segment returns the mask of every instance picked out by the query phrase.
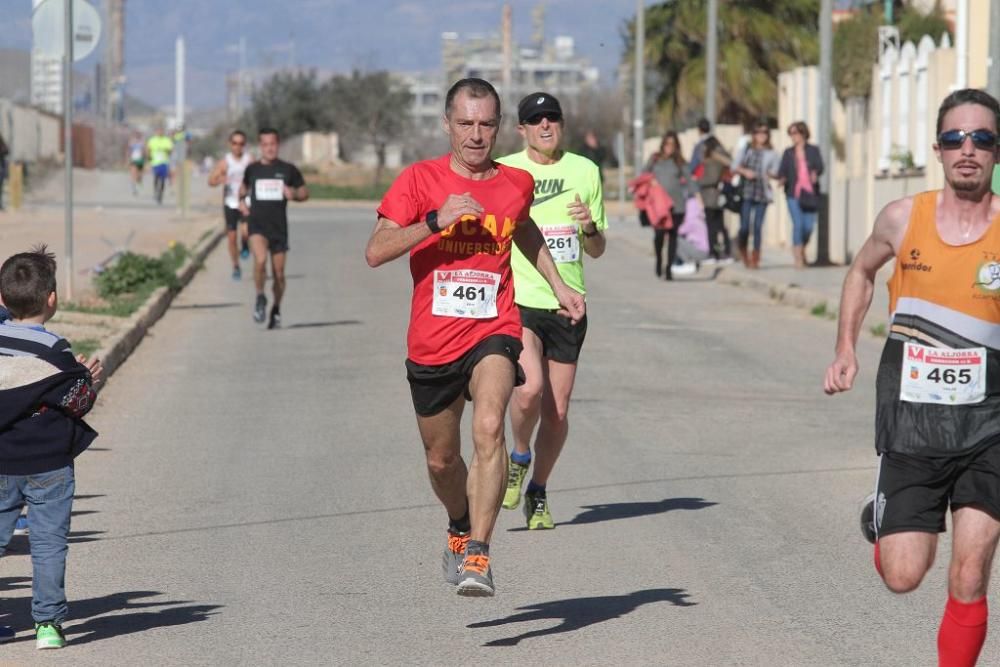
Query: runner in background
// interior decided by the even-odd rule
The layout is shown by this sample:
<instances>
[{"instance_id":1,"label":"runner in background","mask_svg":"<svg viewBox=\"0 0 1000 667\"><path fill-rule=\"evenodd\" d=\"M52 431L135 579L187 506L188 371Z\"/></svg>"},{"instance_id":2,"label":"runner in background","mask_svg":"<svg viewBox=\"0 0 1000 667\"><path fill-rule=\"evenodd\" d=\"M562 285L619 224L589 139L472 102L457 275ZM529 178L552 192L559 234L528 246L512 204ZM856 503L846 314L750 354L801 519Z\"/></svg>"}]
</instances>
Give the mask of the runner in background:
<instances>
[{"instance_id":1,"label":"runner in background","mask_svg":"<svg viewBox=\"0 0 1000 667\"><path fill-rule=\"evenodd\" d=\"M154 199L158 204L162 204L164 191L167 181L170 177L170 163L174 145L172 140L164 134L163 126L157 126L154 135L147 140L146 145L147 160L151 167L154 180Z\"/></svg>"},{"instance_id":2,"label":"runner in background","mask_svg":"<svg viewBox=\"0 0 1000 667\"><path fill-rule=\"evenodd\" d=\"M126 160L128 160L131 188L133 196L138 196L142 181L142 177L145 164L145 145L143 141L142 136L139 132L134 132L131 137L126 150Z\"/></svg>"},{"instance_id":3,"label":"runner in background","mask_svg":"<svg viewBox=\"0 0 1000 667\"><path fill-rule=\"evenodd\" d=\"M251 163L252 159L246 149L247 139L246 134L240 130L234 130L229 137L230 151L215 165L208 178L208 183L212 188L223 184L223 210L228 249L232 264L232 280L241 280L240 258L249 258L248 229L246 221L240 210L240 191L246 167ZM242 249L237 248L237 234L239 230L240 234Z\"/></svg>"}]
</instances>

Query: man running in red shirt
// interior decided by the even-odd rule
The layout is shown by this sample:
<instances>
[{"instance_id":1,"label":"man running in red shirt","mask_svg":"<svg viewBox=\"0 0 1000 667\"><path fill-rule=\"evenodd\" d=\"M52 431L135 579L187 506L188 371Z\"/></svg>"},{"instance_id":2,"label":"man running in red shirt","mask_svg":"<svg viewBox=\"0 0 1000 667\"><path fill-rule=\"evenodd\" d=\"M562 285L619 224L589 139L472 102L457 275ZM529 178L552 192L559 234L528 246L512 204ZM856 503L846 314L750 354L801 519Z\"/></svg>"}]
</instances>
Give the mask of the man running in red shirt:
<instances>
[{"instance_id":1,"label":"man running in red shirt","mask_svg":"<svg viewBox=\"0 0 1000 667\"><path fill-rule=\"evenodd\" d=\"M489 555L489 544L505 487L507 459L504 435L506 409L515 384L523 382L523 373L517 362L522 349L520 316L514 303L510 255L513 241L550 284L566 316L577 322L585 315L584 297L564 284L540 233L530 216L535 181L527 172L495 163L491 156L500 122L500 99L492 85L482 79L463 79L454 84L446 96L444 127L450 139L451 154L417 163L403 171L387 192L378 210L378 220L366 249L366 262L374 268L409 252L414 287L408 336L407 375L433 489L449 514L448 544L443 561L445 580L456 585L459 596L491 596L495 592ZM473 438L475 454L468 469L461 455L459 427L466 400L473 401Z\"/></svg>"}]
</instances>

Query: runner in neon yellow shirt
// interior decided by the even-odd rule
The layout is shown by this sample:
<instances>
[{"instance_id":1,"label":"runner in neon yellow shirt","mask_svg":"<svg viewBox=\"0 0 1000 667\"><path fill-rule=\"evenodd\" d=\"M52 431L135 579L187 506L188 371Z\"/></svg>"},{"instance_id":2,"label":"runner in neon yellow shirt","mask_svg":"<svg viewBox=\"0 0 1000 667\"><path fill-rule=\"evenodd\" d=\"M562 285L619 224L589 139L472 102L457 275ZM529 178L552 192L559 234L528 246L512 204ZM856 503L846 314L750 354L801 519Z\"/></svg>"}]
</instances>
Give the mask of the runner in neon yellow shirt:
<instances>
[{"instance_id":1,"label":"runner in neon yellow shirt","mask_svg":"<svg viewBox=\"0 0 1000 667\"><path fill-rule=\"evenodd\" d=\"M548 284L515 245L510 258L514 274L515 300L521 312L523 349L519 361L527 378L525 384L515 389L510 409L515 443L508 468L508 481L503 507L515 510L520 503L521 489L532 459L530 444L536 425L534 470L525 493L524 511L529 529L554 528L545 488L568 434L568 410L578 360L587 329L586 317L576 324L556 312L561 307ZM561 149L564 122L561 107L556 97L540 92L525 97L518 106L518 131L524 140L525 150L497 161L530 172L535 180L535 195L530 215L543 234L564 283L585 294L583 254L597 259L606 249L605 232L607 225L598 166L585 157Z\"/></svg>"},{"instance_id":2,"label":"runner in neon yellow shirt","mask_svg":"<svg viewBox=\"0 0 1000 667\"><path fill-rule=\"evenodd\" d=\"M148 162L152 168L154 180L154 197L158 204L162 204L164 187L170 174L170 159L174 145L172 140L165 135L162 127L157 127L155 135L147 140L146 149L148 156Z\"/></svg>"}]
</instances>

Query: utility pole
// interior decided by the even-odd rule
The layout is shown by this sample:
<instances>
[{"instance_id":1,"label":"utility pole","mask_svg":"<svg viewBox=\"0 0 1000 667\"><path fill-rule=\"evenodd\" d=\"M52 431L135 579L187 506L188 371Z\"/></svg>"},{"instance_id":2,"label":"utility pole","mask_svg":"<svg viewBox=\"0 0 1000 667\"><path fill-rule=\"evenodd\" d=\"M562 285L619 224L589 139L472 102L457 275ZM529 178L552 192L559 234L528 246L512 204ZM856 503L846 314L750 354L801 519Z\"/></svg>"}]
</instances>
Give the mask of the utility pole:
<instances>
[{"instance_id":1,"label":"utility pole","mask_svg":"<svg viewBox=\"0 0 1000 667\"><path fill-rule=\"evenodd\" d=\"M74 38L73 1L64 0L64 37L63 90L64 134L65 191L64 215L65 219L65 257L64 261L65 277L65 296L67 301L71 300L73 295L73 257L74 253L73 240L73 156L72 130L73 118L73 86Z\"/></svg>"},{"instance_id":2,"label":"utility pole","mask_svg":"<svg viewBox=\"0 0 1000 667\"><path fill-rule=\"evenodd\" d=\"M176 162L179 168L178 181L178 209L182 218L186 218L188 211L188 181L186 148L187 148L185 121L185 44L183 36L178 36L175 45L175 114L178 133L174 135L176 140L174 146L177 156Z\"/></svg>"},{"instance_id":3,"label":"utility pole","mask_svg":"<svg viewBox=\"0 0 1000 667\"><path fill-rule=\"evenodd\" d=\"M645 54L644 42L645 34L644 7L644 0L637 0L636 5L635 38L634 109L633 126L634 148L634 174L637 175L641 172L643 165L644 123Z\"/></svg>"},{"instance_id":4,"label":"utility pole","mask_svg":"<svg viewBox=\"0 0 1000 667\"><path fill-rule=\"evenodd\" d=\"M1000 2L995 1L990 3L990 19L989 25L991 26L988 61L989 62L988 81L987 90L995 97L1000 96Z\"/></svg>"},{"instance_id":5,"label":"utility pole","mask_svg":"<svg viewBox=\"0 0 1000 667\"><path fill-rule=\"evenodd\" d=\"M817 257L816 264L822 266L830 264L830 223L829 208L830 176L832 169L831 149L833 92L832 85L833 39L832 22L832 0L821 0L819 21L820 37L820 68L818 122L817 132L819 149L826 167L820 177L820 206L818 214Z\"/></svg>"},{"instance_id":6,"label":"utility pole","mask_svg":"<svg viewBox=\"0 0 1000 667\"><path fill-rule=\"evenodd\" d=\"M716 123L717 111L717 79L718 57L718 0L708 0L708 12L706 50L706 80L705 103L705 116L713 127Z\"/></svg>"}]
</instances>

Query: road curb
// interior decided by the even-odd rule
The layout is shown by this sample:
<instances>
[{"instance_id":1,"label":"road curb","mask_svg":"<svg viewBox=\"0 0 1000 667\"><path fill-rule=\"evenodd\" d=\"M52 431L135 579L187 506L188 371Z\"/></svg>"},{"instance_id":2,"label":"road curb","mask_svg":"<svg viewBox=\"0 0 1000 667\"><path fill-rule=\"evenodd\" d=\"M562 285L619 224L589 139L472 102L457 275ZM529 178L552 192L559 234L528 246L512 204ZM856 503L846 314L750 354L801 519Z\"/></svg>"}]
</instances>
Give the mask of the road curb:
<instances>
[{"instance_id":1,"label":"road curb","mask_svg":"<svg viewBox=\"0 0 1000 667\"><path fill-rule=\"evenodd\" d=\"M166 312L175 296L191 281L207 257L225 235L225 231L213 223L209 235L204 237L194 248L185 262L176 272L177 286L173 288L161 287L154 291L142 306L130 316L125 329L110 339L93 355L102 360L105 382L118 369L138 346L148 331Z\"/></svg>"},{"instance_id":2,"label":"road curb","mask_svg":"<svg viewBox=\"0 0 1000 667\"><path fill-rule=\"evenodd\" d=\"M749 288L765 294L773 300L779 303L813 312L822 311L816 314L836 315L839 303L832 303L828 295L821 292L800 287L793 284L772 280L755 273L732 267L724 267L719 272L715 280L723 284Z\"/></svg>"}]
</instances>

